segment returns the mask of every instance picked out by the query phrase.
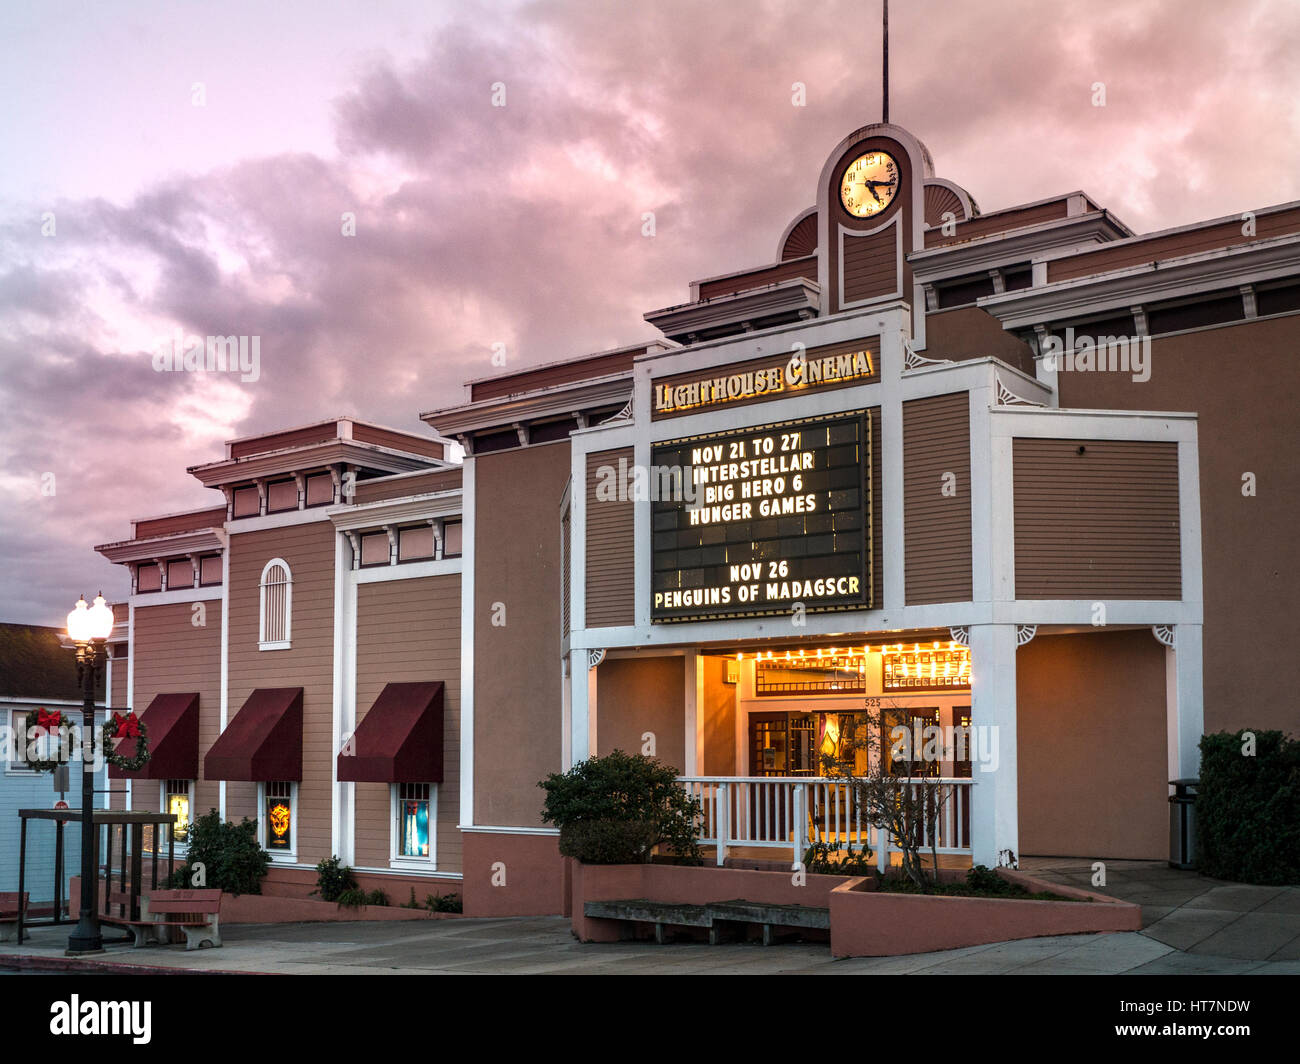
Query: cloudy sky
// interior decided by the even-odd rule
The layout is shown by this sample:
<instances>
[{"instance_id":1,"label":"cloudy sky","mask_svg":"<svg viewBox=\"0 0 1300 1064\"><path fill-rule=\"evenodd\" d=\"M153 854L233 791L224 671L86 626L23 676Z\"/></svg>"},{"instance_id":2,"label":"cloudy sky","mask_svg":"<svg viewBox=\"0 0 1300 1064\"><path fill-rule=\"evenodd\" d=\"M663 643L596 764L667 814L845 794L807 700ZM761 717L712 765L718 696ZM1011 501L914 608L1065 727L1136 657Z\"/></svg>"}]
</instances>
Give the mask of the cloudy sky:
<instances>
[{"instance_id":1,"label":"cloudy sky","mask_svg":"<svg viewBox=\"0 0 1300 1064\"><path fill-rule=\"evenodd\" d=\"M871 0L457 3L434 0L281 0L277 3L6 0L0 21L0 620L57 623L81 591L124 595L126 577L89 548L128 535L130 518L219 503L184 468L220 456L224 439L345 412L411 430L420 411L459 402L464 380L492 373L492 344L504 342L512 368L651 338L643 312L685 300L690 279L772 261L780 230L815 197L813 184L829 150L852 129L880 118L879 4ZM929 145L939 174L967 187L986 211L1081 188L1141 232L1300 198L1300 6L1293 0L964 0L910 0L891 11L891 117ZM179 328L187 334L261 336L260 379L154 372L153 351ZM655 212L655 236L642 236L643 212ZM792 105L793 83L806 85L806 107ZM505 107L493 106L493 84L505 84ZM1093 106L1095 82L1105 84L1105 107ZM355 215L355 236L342 235L346 212Z\"/></svg>"}]
</instances>

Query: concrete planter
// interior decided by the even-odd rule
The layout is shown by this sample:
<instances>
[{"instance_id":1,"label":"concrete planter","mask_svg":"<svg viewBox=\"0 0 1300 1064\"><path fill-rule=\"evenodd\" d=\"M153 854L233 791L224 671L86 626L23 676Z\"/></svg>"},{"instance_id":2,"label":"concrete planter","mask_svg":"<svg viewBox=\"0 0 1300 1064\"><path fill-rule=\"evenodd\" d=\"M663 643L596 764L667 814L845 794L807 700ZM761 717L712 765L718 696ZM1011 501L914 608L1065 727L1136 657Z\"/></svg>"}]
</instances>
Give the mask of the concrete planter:
<instances>
[{"instance_id":1,"label":"concrete planter","mask_svg":"<svg viewBox=\"0 0 1300 1064\"><path fill-rule=\"evenodd\" d=\"M1064 934L1134 931L1141 929L1141 909L1137 905L1092 892L1040 880L1023 873L1000 869L998 874L1032 892L1047 891L1079 901L1030 900L885 893L872 890L872 880L860 877L846 882L831 892L831 951L835 957L886 956L930 952L1003 941Z\"/></svg>"},{"instance_id":2,"label":"concrete planter","mask_svg":"<svg viewBox=\"0 0 1300 1064\"><path fill-rule=\"evenodd\" d=\"M920 895L875 892L873 878L809 874L800 886L790 872L651 864L602 866L572 862L571 923L576 938L588 942L617 942L624 932L623 921L585 917L585 902L636 899L696 906L739 899L758 903L830 908L831 952L836 957L897 955L928 952L1001 941L1062 934L1135 931L1141 928L1141 907L1099 894L1043 881L1019 872L999 870L1000 875L1032 892L1047 891L1079 901L1048 901Z\"/></svg>"}]
</instances>

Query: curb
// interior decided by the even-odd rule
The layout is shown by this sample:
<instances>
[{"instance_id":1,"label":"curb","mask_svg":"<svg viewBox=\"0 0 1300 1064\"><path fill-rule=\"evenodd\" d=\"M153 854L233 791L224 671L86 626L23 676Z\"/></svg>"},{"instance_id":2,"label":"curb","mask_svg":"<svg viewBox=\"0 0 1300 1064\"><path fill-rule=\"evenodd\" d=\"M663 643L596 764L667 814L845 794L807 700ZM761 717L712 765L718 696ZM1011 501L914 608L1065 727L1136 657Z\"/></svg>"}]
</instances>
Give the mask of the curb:
<instances>
[{"instance_id":1,"label":"curb","mask_svg":"<svg viewBox=\"0 0 1300 1064\"><path fill-rule=\"evenodd\" d=\"M255 971L236 971L212 969L185 968L77 958L39 956L24 954L0 954L0 966L13 969L69 973L82 972L110 973L129 975L268 975L273 973Z\"/></svg>"}]
</instances>

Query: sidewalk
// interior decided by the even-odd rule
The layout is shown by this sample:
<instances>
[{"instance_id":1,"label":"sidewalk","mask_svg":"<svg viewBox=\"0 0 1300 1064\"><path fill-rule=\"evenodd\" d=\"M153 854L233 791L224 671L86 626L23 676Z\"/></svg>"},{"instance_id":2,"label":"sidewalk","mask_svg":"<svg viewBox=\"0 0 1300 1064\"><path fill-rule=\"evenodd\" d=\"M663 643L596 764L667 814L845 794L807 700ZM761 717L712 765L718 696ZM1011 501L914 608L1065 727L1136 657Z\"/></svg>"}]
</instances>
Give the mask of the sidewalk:
<instances>
[{"instance_id":1,"label":"sidewalk","mask_svg":"<svg viewBox=\"0 0 1300 1064\"><path fill-rule=\"evenodd\" d=\"M1255 887L1222 883L1152 862L1108 862L1105 892L1143 904L1144 930L1140 933L1049 937L902 957L833 960L824 944L787 944L778 946L629 943L585 944L574 941L566 918L464 919L414 923L331 923L223 926L224 947L186 953L180 946L134 949L118 946L95 964L118 973L133 967L239 973L330 974L1048 974L1300 974L1300 888ZM0 947L0 968L28 962L60 965L68 928L39 928L21 949L8 942ZM1063 883L1088 885L1091 867L1077 860L1028 861L1025 868Z\"/></svg>"}]
</instances>

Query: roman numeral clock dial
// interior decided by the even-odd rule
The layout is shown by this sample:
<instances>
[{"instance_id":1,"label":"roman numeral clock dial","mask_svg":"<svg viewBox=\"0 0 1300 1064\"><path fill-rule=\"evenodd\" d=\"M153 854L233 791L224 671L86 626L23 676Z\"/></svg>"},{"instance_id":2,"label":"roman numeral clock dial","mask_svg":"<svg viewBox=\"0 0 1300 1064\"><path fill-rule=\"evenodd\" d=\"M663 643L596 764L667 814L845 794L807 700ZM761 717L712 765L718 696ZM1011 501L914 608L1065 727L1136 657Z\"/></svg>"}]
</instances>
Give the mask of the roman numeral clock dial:
<instances>
[{"instance_id":1,"label":"roman numeral clock dial","mask_svg":"<svg viewBox=\"0 0 1300 1064\"><path fill-rule=\"evenodd\" d=\"M879 213L888 207L895 197L899 186L899 170L896 162L887 152L877 151L861 155L850 164L844 173L841 184L841 200L845 210L857 218L867 218Z\"/></svg>"}]
</instances>

